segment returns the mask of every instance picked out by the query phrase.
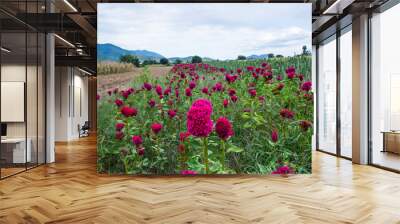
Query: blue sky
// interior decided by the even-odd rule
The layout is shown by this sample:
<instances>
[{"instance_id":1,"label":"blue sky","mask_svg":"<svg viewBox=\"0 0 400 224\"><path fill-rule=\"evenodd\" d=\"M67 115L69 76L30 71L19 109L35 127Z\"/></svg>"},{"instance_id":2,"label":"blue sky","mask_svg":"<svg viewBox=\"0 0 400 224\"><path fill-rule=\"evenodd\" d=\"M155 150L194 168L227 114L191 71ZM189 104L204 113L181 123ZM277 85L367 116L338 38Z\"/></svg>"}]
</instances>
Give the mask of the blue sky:
<instances>
[{"instance_id":1,"label":"blue sky","mask_svg":"<svg viewBox=\"0 0 400 224\"><path fill-rule=\"evenodd\" d=\"M209 4L190 4L184 3L180 4L128 3L98 3L98 43L111 43L130 50L136 50L143 49L157 52L167 57L181 57L194 55L222 59L235 58L239 55L244 55L272 53L276 54L289 55L300 52L303 45L311 46L311 4L275 4L251 3L219 4L215 3Z\"/></svg>"}]
</instances>

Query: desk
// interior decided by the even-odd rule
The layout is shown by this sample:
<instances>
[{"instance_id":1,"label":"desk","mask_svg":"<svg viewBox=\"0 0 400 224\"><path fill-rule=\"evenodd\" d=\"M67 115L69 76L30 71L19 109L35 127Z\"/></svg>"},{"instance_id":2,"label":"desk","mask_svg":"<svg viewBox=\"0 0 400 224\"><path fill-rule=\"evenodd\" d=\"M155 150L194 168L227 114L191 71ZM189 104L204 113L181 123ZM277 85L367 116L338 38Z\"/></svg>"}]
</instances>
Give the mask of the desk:
<instances>
[{"instance_id":1,"label":"desk","mask_svg":"<svg viewBox=\"0 0 400 224\"><path fill-rule=\"evenodd\" d=\"M32 145L31 139L28 138L26 142L25 142L25 138L4 138L6 139L1 139L2 151L2 159L6 159L6 163L12 163L16 164L21 163L31 162L31 143ZM25 151L25 147L27 141L27 143L26 152Z\"/></svg>"},{"instance_id":2,"label":"desk","mask_svg":"<svg viewBox=\"0 0 400 224\"><path fill-rule=\"evenodd\" d=\"M381 152L390 152L398 154L400 154L400 131L385 131L387 132L382 132L383 134L383 151Z\"/></svg>"}]
</instances>

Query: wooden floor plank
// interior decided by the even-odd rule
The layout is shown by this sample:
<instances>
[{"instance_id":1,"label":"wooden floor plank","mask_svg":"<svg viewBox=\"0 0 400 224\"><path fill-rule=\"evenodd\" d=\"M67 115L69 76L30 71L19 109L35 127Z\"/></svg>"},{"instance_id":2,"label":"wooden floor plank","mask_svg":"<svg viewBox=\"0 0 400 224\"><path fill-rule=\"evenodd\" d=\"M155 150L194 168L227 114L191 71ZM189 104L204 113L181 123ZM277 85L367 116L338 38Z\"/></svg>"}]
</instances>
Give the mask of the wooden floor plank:
<instances>
[{"instance_id":1,"label":"wooden floor plank","mask_svg":"<svg viewBox=\"0 0 400 224\"><path fill-rule=\"evenodd\" d=\"M145 177L111 176L96 173L96 140L94 136L65 144L56 144L56 163L43 166L0 181L0 223L179 223L388 223L400 223L400 175L368 166L355 165L348 161L318 152L313 152L313 175L297 175L286 178L277 176L181 177Z\"/></svg>"}]
</instances>

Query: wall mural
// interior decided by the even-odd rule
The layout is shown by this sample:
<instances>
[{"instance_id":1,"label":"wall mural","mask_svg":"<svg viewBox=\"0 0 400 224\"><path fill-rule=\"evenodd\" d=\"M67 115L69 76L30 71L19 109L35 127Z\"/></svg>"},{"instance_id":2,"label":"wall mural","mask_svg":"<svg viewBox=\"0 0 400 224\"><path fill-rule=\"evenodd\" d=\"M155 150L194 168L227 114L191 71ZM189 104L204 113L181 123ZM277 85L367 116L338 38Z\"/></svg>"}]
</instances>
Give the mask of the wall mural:
<instances>
[{"instance_id":1,"label":"wall mural","mask_svg":"<svg viewBox=\"0 0 400 224\"><path fill-rule=\"evenodd\" d=\"M98 4L98 167L98 172L113 174L186 175L209 174L274 174L311 173L311 141L313 130L313 98L311 78L311 4L105 4Z\"/></svg>"}]
</instances>

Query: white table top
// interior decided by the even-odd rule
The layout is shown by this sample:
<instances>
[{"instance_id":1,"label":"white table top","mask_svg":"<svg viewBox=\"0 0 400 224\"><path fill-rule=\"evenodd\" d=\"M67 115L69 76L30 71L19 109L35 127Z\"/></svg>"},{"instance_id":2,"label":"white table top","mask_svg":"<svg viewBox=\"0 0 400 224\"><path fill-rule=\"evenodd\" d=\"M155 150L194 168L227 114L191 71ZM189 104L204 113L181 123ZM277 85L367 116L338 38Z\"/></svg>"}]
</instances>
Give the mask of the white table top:
<instances>
[{"instance_id":1,"label":"white table top","mask_svg":"<svg viewBox=\"0 0 400 224\"><path fill-rule=\"evenodd\" d=\"M25 141L25 138L7 138L3 139L2 137L1 142L2 143L20 143ZM30 141L29 137L27 140L28 141Z\"/></svg>"}]
</instances>

